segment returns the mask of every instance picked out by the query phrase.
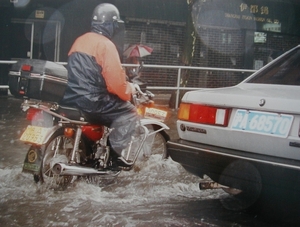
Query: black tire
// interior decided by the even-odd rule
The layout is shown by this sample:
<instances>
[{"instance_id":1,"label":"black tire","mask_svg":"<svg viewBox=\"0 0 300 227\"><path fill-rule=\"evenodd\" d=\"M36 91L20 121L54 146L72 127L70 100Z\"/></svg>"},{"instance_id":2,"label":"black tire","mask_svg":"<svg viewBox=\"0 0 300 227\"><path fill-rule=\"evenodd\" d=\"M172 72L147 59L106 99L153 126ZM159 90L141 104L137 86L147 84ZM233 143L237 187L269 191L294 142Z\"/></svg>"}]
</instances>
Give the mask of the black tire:
<instances>
[{"instance_id":1,"label":"black tire","mask_svg":"<svg viewBox=\"0 0 300 227\"><path fill-rule=\"evenodd\" d=\"M220 199L221 202L224 207L229 210L239 211L251 209L255 205L259 198L261 194L262 188L262 181L261 176L259 172L255 166L249 162L240 160L238 160L229 164L223 171L219 179L219 183L225 186L236 189L241 190L241 192L236 194L231 194L229 189L224 189L224 191L229 193Z\"/></svg>"}]
</instances>

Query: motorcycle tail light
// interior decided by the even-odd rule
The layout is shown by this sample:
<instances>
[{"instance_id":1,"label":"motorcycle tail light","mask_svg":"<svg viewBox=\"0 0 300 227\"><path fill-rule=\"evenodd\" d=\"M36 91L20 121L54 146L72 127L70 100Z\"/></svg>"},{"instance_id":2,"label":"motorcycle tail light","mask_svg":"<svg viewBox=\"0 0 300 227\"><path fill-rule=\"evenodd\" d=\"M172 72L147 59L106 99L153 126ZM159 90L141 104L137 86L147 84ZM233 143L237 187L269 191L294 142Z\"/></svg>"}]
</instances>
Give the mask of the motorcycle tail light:
<instances>
[{"instance_id":1,"label":"motorcycle tail light","mask_svg":"<svg viewBox=\"0 0 300 227\"><path fill-rule=\"evenodd\" d=\"M65 128L64 131L64 135L68 138L72 138L74 136L74 132L73 128Z\"/></svg>"},{"instance_id":2,"label":"motorcycle tail light","mask_svg":"<svg viewBox=\"0 0 300 227\"><path fill-rule=\"evenodd\" d=\"M181 103L179 109L178 115L178 119L181 120L204 124L216 125L223 126L227 126L228 124L229 112L230 109L226 108L222 108L210 106L195 104Z\"/></svg>"},{"instance_id":3,"label":"motorcycle tail light","mask_svg":"<svg viewBox=\"0 0 300 227\"><path fill-rule=\"evenodd\" d=\"M32 120L37 118L35 117L41 115L42 111L38 109L34 108L29 108L27 111L26 119L32 121Z\"/></svg>"},{"instance_id":4,"label":"motorcycle tail light","mask_svg":"<svg viewBox=\"0 0 300 227\"><path fill-rule=\"evenodd\" d=\"M151 101L147 103L144 103L137 108L137 111L138 115L143 116L144 116L145 112L145 110L147 107L150 108L154 107L154 103L155 102Z\"/></svg>"}]
</instances>

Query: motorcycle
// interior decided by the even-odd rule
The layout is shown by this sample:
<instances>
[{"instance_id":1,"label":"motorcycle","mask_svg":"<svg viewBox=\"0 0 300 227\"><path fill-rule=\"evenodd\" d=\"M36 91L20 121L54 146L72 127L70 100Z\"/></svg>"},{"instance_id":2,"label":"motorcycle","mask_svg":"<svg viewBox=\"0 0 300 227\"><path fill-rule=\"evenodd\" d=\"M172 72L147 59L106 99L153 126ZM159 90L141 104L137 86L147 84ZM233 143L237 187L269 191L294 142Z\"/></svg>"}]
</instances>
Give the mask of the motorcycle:
<instances>
[{"instance_id":1,"label":"motorcycle","mask_svg":"<svg viewBox=\"0 0 300 227\"><path fill-rule=\"evenodd\" d=\"M83 177L92 182L110 177L117 177L123 171L129 171L134 168L135 164L139 161L147 160L152 155L160 155L162 159L166 159L168 156L166 148L166 142L170 139L166 131L170 128L163 122L167 115L167 111L154 108L154 94L149 91L143 91L139 74L136 74L131 80L134 84L137 92L132 97L132 102L136 107L141 117L138 123L139 135L133 140L126 153L121 155L124 157L121 163L116 161L116 155L111 147L109 143L109 136L113 129L102 125L94 124L88 121L83 113L78 109L60 105L56 102L43 101L34 99L25 98L21 106L22 110L27 113L27 118L31 123L22 134L20 140L30 145L30 147L24 160L23 171L33 174L35 182L47 183L53 186L65 187L72 183L77 179Z\"/></svg>"}]
</instances>

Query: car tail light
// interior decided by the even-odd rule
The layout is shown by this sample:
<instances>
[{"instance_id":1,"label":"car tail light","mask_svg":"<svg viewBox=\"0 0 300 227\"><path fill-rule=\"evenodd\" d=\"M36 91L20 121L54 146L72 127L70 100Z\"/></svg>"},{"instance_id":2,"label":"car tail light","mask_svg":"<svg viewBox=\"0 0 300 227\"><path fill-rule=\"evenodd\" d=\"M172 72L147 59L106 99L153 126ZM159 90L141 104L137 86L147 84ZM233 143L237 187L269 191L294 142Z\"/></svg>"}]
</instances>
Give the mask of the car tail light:
<instances>
[{"instance_id":1,"label":"car tail light","mask_svg":"<svg viewBox=\"0 0 300 227\"><path fill-rule=\"evenodd\" d=\"M27 114L26 119L32 121L34 118L35 120L37 116L43 116L41 115L42 111L41 110L34 108L30 108L27 110Z\"/></svg>"},{"instance_id":2,"label":"car tail light","mask_svg":"<svg viewBox=\"0 0 300 227\"><path fill-rule=\"evenodd\" d=\"M21 69L22 71L26 71L30 72L32 70L32 66L31 65L27 65L26 64L22 65Z\"/></svg>"},{"instance_id":3,"label":"car tail light","mask_svg":"<svg viewBox=\"0 0 300 227\"><path fill-rule=\"evenodd\" d=\"M181 103L179 109L178 115L178 119L181 120L204 124L218 125L222 126L226 126L228 125L228 121L229 113L230 109L226 108L222 108L210 106L195 104Z\"/></svg>"}]
</instances>

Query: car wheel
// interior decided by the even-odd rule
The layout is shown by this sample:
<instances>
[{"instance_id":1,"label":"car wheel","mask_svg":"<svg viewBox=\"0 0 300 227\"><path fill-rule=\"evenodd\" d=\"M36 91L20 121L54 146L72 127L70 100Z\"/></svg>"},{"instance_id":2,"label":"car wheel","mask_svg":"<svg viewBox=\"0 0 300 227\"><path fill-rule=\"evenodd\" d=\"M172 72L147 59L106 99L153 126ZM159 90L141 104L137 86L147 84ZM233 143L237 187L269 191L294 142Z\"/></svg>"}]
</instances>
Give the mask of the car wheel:
<instances>
[{"instance_id":1,"label":"car wheel","mask_svg":"<svg viewBox=\"0 0 300 227\"><path fill-rule=\"evenodd\" d=\"M219 183L223 185L229 187L223 190L229 194L224 195L220 200L222 204L226 209L231 210L237 211L246 210L253 206L257 201L261 193L262 187L262 183L261 176L259 172L255 166L249 162L240 160L236 160L238 161L231 162L223 171L219 179ZM233 191L237 191L238 188L239 193L230 193Z\"/></svg>"}]
</instances>

